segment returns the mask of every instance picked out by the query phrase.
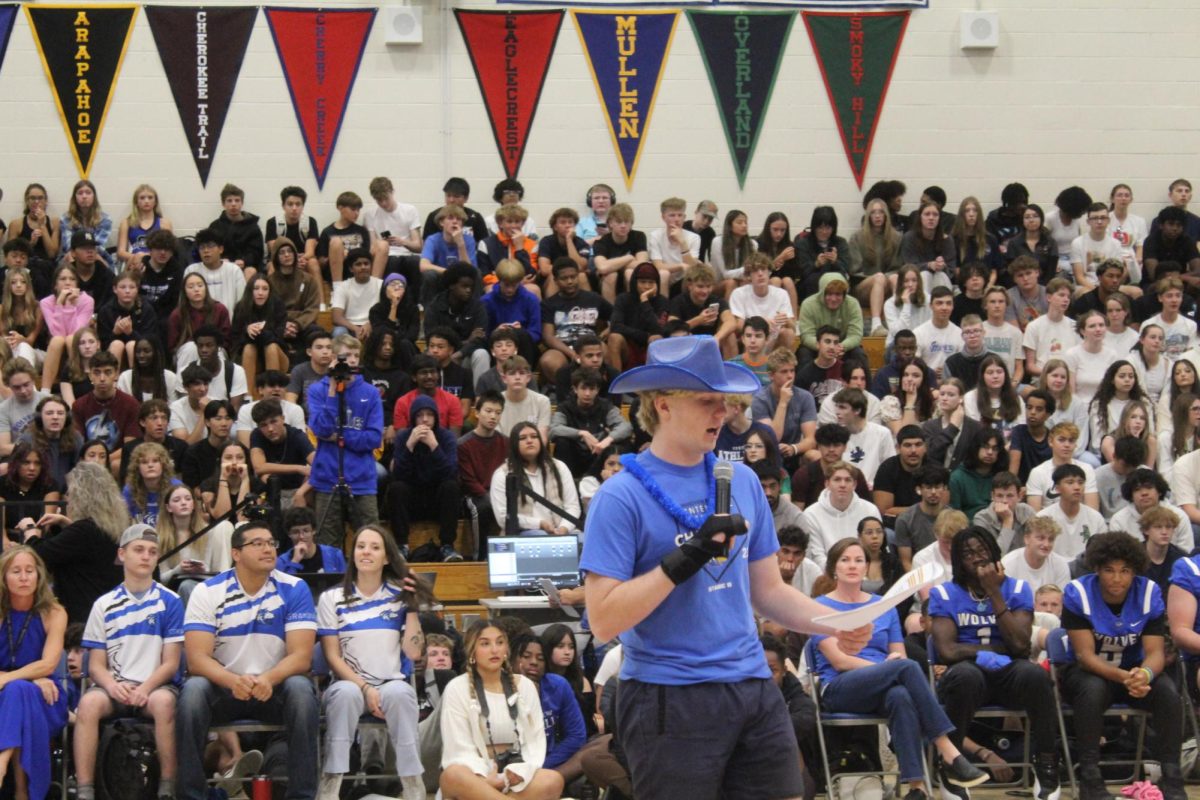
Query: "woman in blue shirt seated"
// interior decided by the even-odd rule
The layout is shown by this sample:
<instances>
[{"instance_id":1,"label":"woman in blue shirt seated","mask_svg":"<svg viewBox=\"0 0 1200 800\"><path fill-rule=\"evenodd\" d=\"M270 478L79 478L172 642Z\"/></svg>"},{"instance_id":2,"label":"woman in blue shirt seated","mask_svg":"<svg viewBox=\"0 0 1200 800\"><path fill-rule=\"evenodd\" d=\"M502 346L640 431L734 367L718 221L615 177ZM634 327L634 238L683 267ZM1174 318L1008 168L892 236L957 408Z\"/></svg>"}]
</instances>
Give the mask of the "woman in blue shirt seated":
<instances>
[{"instance_id":1,"label":"woman in blue shirt seated","mask_svg":"<svg viewBox=\"0 0 1200 800\"><path fill-rule=\"evenodd\" d=\"M1162 674L1165 666L1166 607L1159 587L1144 575L1148 561L1143 545L1124 532L1107 532L1090 537L1084 559L1091 573L1070 582L1064 589L1062 622L1069 638L1071 661L1063 670L1059 681L1066 700L1072 704L1078 752L1079 800L1108 800L1109 796L1098 764L1104 713L1115 701L1150 710L1163 775L1158 784L1166 800L1185 800L1186 795L1180 769L1182 722L1181 701L1171 676Z\"/></svg>"},{"instance_id":2,"label":"woman in blue shirt seated","mask_svg":"<svg viewBox=\"0 0 1200 800\"><path fill-rule=\"evenodd\" d=\"M933 743L941 759L942 780L966 789L986 781L989 777L969 762L947 736L954 727L941 708L919 664L906 658L901 627L895 609L890 609L874 621L874 633L865 648L853 657L839 650L835 639L815 635L816 655L812 670L820 677L821 707L827 712L887 715L902 778L911 787L904 800L921 800L929 793L924 778L922 738ZM857 539L843 538L828 551L825 573L835 587L816 601L837 611L847 611L880 599L862 590L862 584L868 573L868 556ZM911 734L919 730L921 738Z\"/></svg>"}]
</instances>

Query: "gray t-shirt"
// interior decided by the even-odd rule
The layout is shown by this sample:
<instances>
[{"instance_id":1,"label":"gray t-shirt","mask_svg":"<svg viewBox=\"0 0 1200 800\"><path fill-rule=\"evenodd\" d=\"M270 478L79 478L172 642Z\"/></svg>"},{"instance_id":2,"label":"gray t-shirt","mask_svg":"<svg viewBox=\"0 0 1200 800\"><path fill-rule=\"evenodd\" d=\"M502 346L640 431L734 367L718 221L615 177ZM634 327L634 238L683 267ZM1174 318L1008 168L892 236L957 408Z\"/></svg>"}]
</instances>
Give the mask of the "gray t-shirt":
<instances>
[{"instance_id":1,"label":"gray t-shirt","mask_svg":"<svg viewBox=\"0 0 1200 800\"><path fill-rule=\"evenodd\" d=\"M795 444L801 439L801 426L804 422L817 422L817 408L812 394L802 388L795 388L786 413L783 435L779 440L781 444ZM778 406L778 400L771 390L769 383L754 394L751 406L751 416L753 420L769 420L773 418Z\"/></svg>"},{"instance_id":2,"label":"gray t-shirt","mask_svg":"<svg viewBox=\"0 0 1200 800\"><path fill-rule=\"evenodd\" d=\"M14 394L0 403L0 433L7 432L11 434L11 441L16 443L24 432L32 423L36 413L36 408L39 402L48 395L41 391L36 391L29 403L21 403Z\"/></svg>"},{"instance_id":3,"label":"gray t-shirt","mask_svg":"<svg viewBox=\"0 0 1200 800\"><path fill-rule=\"evenodd\" d=\"M1109 521L1115 513L1129 504L1122 496L1121 488L1125 478L1117 473L1110 463L1097 468L1095 472L1096 487L1099 495L1101 515Z\"/></svg>"},{"instance_id":4,"label":"gray t-shirt","mask_svg":"<svg viewBox=\"0 0 1200 800\"><path fill-rule=\"evenodd\" d=\"M325 376L316 372L308 360L293 368L290 375L291 379L286 391L297 395L296 403L302 407L306 406L307 391L311 385L321 380Z\"/></svg>"},{"instance_id":5,"label":"gray t-shirt","mask_svg":"<svg viewBox=\"0 0 1200 800\"><path fill-rule=\"evenodd\" d=\"M896 520L895 529L896 535L895 542L897 547L910 547L914 554L937 540L932 529L937 516L931 517L922 511L919 504L914 504L899 515Z\"/></svg>"}]
</instances>

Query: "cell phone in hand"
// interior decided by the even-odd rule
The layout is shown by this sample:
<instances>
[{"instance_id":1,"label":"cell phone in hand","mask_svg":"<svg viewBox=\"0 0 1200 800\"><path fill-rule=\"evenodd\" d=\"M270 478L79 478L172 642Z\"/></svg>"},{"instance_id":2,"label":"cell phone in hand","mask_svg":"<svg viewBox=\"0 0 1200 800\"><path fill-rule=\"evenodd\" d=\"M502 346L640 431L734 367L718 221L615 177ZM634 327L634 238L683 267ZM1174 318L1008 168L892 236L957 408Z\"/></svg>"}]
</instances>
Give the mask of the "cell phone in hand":
<instances>
[{"instance_id":1,"label":"cell phone in hand","mask_svg":"<svg viewBox=\"0 0 1200 800\"><path fill-rule=\"evenodd\" d=\"M708 305L708 310L715 312L719 311L720 306L719 302L715 302Z\"/></svg>"},{"instance_id":2,"label":"cell phone in hand","mask_svg":"<svg viewBox=\"0 0 1200 800\"><path fill-rule=\"evenodd\" d=\"M384 231L379 234L382 239L389 239L392 235L390 231Z\"/></svg>"}]
</instances>

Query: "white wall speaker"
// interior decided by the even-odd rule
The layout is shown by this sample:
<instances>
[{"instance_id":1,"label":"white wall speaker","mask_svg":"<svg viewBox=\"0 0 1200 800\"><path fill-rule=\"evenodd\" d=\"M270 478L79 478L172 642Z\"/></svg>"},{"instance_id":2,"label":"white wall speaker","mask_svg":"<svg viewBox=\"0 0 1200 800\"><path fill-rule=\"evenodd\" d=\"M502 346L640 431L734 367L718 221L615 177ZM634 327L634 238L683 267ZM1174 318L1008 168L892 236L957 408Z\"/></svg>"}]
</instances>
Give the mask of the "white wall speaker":
<instances>
[{"instance_id":1,"label":"white wall speaker","mask_svg":"<svg viewBox=\"0 0 1200 800\"><path fill-rule=\"evenodd\" d=\"M384 25L385 43L389 45L406 44L421 44L423 39L422 8L407 6L385 6L381 10Z\"/></svg>"},{"instance_id":2,"label":"white wall speaker","mask_svg":"<svg viewBox=\"0 0 1200 800\"><path fill-rule=\"evenodd\" d=\"M963 11L960 17L960 49L994 49L998 47L1000 35L1000 20L998 11Z\"/></svg>"}]
</instances>

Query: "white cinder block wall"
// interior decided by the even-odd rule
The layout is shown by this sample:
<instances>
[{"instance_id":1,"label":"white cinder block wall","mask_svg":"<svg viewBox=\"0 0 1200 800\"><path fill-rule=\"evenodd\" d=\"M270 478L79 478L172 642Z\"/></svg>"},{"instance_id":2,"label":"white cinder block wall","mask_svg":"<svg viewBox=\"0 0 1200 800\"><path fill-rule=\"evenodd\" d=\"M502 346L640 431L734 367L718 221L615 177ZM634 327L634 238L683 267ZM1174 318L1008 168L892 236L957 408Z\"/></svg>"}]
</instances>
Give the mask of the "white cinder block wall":
<instances>
[{"instance_id":1,"label":"white cinder block wall","mask_svg":"<svg viewBox=\"0 0 1200 800\"><path fill-rule=\"evenodd\" d=\"M1151 217L1165 201L1169 181L1181 175L1200 182L1200 3L1164 0L932 0L930 9L914 11L899 57L864 182L899 177L910 187L905 210L915 208L922 187L934 182L946 188L953 209L967 193L979 194L986 210L995 206L1004 183L1021 179L1046 207L1061 188L1077 182L1101 199L1118 180L1133 185L1136 212ZM488 213L492 186L504 176L475 79L448 0L413 0L424 10L425 34L422 46L385 46L378 18L372 30L324 189L318 193L265 18L259 13L207 188L200 184L145 16L139 15L91 172L104 206L116 219L128 213L131 191L142 180L155 185L178 232L192 233L217 215L221 184L232 180L247 190L247 208L263 217L277 212L279 188L296 182L310 191L309 210L323 226L335 218L335 195L350 188L370 202L366 184L378 173L392 176L400 197L426 212L440 203L443 179L458 174L472 182L472 205ZM527 188L526 202L540 227L560 204L582 208L585 189L595 181L609 181L636 210L639 229L656 226L659 200L673 194L746 210L756 233L768 211L783 209L798 231L819 202L836 206L847 232L858 220L861 195L848 166L804 25L796 19L745 188L739 190L711 90L691 29L681 16L632 191L626 190L574 25L568 13L563 24L519 177ZM7 220L19 215L22 189L32 179L48 185L53 213L63 212L71 185L78 178L24 14L19 16L0 76L0 215ZM969 56L958 47L959 12L979 7L999 9L1003 33L999 50ZM488 2L461 0L460 7L497 8ZM357 4L324 0L324 7Z\"/></svg>"}]
</instances>

